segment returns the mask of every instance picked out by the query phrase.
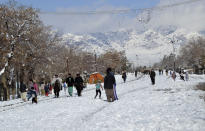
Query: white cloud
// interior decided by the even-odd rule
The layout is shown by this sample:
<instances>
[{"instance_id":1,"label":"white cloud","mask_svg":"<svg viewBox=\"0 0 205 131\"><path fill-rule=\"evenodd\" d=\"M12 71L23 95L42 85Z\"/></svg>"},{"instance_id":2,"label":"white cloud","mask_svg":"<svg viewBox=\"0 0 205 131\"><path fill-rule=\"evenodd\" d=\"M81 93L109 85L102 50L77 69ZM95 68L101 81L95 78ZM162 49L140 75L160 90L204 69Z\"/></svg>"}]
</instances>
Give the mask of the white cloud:
<instances>
[{"instance_id":1,"label":"white cloud","mask_svg":"<svg viewBox=\"0 0 205 131\"><path fill-rule=\"evenodd\" d=\"M132 14L109 14L100 14L76 15L68 14L64 15L46 14L41 14L41 19L48 25L52 25L56 28L57 28L64 31L63 32L79 33L96 32L104 32L108 31L117 30L121 28L133 28L136 24L136 20L135 18L136 14L133 14L135 16L132 16ZM86 7L79 9L59 9L56 11L61 12L69 12L82 11L84 10L89 11L89 8L84 8ZM112 7L103 7L99 9L96 11L103 10L115 10L116 8ZM126 9L124 8L117 8L118 9Z\"/></svg>"},{"instance_id":2,"label":"white cloud","mask_svg":"<svg viewBox=\"0 0 205 131\"><path fill-rule=\"evenodd\" d=\"M152 19L149 24L150 26L154 26L167 25L173 25L178 27L187 29L191 31L198 31L205 30L205 1L202 0L202 1L197 2L173 7L166 9L161 10L152 12ZM164 5L176 3L178 2L182 2L182 0L180 1L178 0L161 0L160 4L158 5ZM186 0L183 0L184 1Z\"/></svg>"},{"instance_id":3,"label":"white cloud","mask_svg":"<svg viewBox=\"0 0 205 131\"><path fill-rule=\"evenodd\" d=\"M122 28L125 29L129 29L131 28L136 29L143 28L143 26L154 27L165 25L173 25L181 28L185 28L191 31L198 31L205 30L205 1L201 0L203 1L190 4L183 5L166 9L153 11L151 13L151 21L147 24L139 24L139 21L137 19L137 15L133 12L128 14L114 15L109 14L87 15L63 15L45 14L41 14L41 18L47 25L51 25L56 28L64 32L77 33L103 32L118 30ZM57 10L57 12L76 11L84 11L93 10L93 7L81 7L77 8L72 8L66 9L62 8ZM183 1L182 0L161 0L158 6L163 5L171 4L175 3ZM96 11L103 10L112 10L127 9L123 7L119 8L110 6L104 6ZM183 0L184 1L188 0Z\"/></svg>"}]
</instances>

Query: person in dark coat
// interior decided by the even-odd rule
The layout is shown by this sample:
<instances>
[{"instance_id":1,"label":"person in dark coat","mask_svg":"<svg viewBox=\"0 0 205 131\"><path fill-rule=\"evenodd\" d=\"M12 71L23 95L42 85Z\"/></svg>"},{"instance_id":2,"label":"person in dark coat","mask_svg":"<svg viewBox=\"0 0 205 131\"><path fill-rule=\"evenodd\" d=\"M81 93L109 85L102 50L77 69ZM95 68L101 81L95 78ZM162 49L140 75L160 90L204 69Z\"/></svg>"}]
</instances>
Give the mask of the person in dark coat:
<instances>
[{"instance_id":1,"label":"person in dark coat","mask_svg":"<svg viewBox=\"0 0 205 131\"><path fill-rule=\"evenodd\" d=\"M180 79L184 81L185 81L183 73L180 74Z\"/></svg>"},{"instance_id":2,"label":"person in dark coat","mask_svg":"<svg viewBox=\"0 0 205 131\"><path fill-rule=\"evenodd\" d=\"M104 87L107 98L108 103L109 102L113 102L115 100L114 95L113 87L116 83L115 78L111 71L112 71L111 68L108 68L107 71L107 73L104 79Z\"/></svg>"},{"instance_id":3,"label":"person in dark coat","mask_svg":"<svg viewBox=\"0 0 205 131\"><path fill-rule=\"evenodd\" d=\"M74 78L73 80L73 78L70 73L68 76L68 78L66 78L66 82L68 87L68 92L71 97L73 93Z\"/></svg>"},{"instance_id":4,"label":"person in dark coat","mask_svg":"<svg viewBox=\"0 0 205 131\"><path fill-rule=\"evenodd\" d=\"M78 96L81 96L81 93L83 89L83 80L79 73L76 75L75 81L75 85L77 92Z\"/></svg>"},{"instance_id":5,"label":"person in dark coat","mask_svg":"<svg viewBox=\"0 0 205 131\"><path fill-rule=\"evenodd\" d=\"M57 97L58 99L59 95L59 94L61 86L60 81L57 79L54 84L54 91L55 97Z\"/></svg>"},{"instance_id":6,"label":"person in dark coat","mask_svg":"<svg viewBox=\"0 0 205 131\"><path fill-rule=\"evenodd\" d=\"M27 88L25 84L21 81L20 83L20 87L21 97L24 102L26 102L26 100Z\"/></svg>"},{"instance_id":7,"label":"person in dark coat","mask_svg":"<svg viewBox=\"0 0 205 131\"><path fill-rule=\"evenodd\" d=\"M126 72L123 72L122 76L124 83L126 82L126 78L127 78Z\"/></svg>"},{"instance_id":8,"label":"person in dark coat","mask_svg":"<svg viewBox=\"0 0 205 131\"><path fill-rule=\"evenodd\" d=\"M135 77L137 77L138 72L139 71L135 70Z\"/></svg>"},{"instance_id":9,"label":"person in dark coat","mask_svg":"<svg viewBox=\"0 0 205 131\"><path fill-rule=\"evenodd\" d=\"M37 94L35 89L33 88L35 87L31 87L30 94L31 92L32 100L32 104L35 103L37 104Z\"/></svg>"},{"instance_id":10,"label":"person in dark coat","mask_svg":"<svg viewBox=\"0 0 205 131\"><path fill-rule=\"evenodd\" d=\"M153 86L155 83L155 78L156 74L153 69L150 71L150 76L152 84Z\"/></svg>"},{"instance_id":11,"label":"person in dark coat","mask_svg":"<svg viewBox=\"0 0 205 131\"><path fill-rule=\"evenodd\" d=\"M48 96L49 92L49 84L47 82L44 87L45 92L45 96Z\"/></svg>"}]
</instances>

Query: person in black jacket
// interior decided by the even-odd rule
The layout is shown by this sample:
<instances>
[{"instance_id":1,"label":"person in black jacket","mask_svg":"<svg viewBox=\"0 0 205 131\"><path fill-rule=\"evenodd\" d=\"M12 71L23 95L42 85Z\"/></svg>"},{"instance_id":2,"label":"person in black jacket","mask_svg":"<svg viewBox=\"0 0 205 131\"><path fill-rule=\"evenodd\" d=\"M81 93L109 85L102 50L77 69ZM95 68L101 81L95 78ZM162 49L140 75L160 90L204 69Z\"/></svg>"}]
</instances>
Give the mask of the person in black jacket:
<instances>
[{"instance_id":1,"label":"person in black jacket","mask_svg":"<svg viewBox=\"0 0 205 131\"><path fill-rule=\"evenodd\" d=\"M78 96L81 96L81 93L83 89L83 80L79 73L78 73L75 79L75 85L77 92Z\"/></svg>"},{"instance_id":2,"label":"person in black jacket","mask_svg":"<svg viewBox=\"0 0 205 131\"><path fill-rule=\"evenodd\" d=\"M111 71L112 71L111 68L108 68L107 70L107 74L104 79L104 87L107 98L108 103L109 102L113 102L115 100L114 95L113 87L116 83L115 78Z\"/></svg>"},{"instance_id":3,"label":"person in black jacket","mask_svg":"<svg viewBox=\"0 0 205 131\"><path fill-rule=\"evenodd\" d=\"M24 102L26 102L26 100L27 88L25 84L21 81L20 83L20 87L21 97Z\"/></svg>"},{"instance_id":4,"label":"person in black jacket","mask_svg":"<svg viewBox=\"0 0 205 131\"><path fill-rule=\"evenodd\" d=\"M73 77L70 75L72 74L69 74L67 80L66 78L66 82L68 87L68 92L71 97L73 93L74 78L73 80Z\"/></svg>"},{"instance_id":5,"label":"person in black jacket","mask_svg":"<svg viewBox=\"0 0 205 131\"><path fill-rule=\"evenodd\" d=\"M54 89L55 99L57 97L58 99L59 95L59 94L61 86L60 81L57 79L54 84Z\"/></svg>"},{"instance_id":6,"label":"person in black jacket","mask_svg":"<svg viewBox=\"0 0 205 131\"><path fill-rule=\"evenodd\" d=\"M153 69L150 71L150 76L152 84L153 86L155 83L155 77L156 75Z\"/></svg>"},{"instance_id":7,"label":"person in black jacket","mask_svg":"<svg viewBox=\"0 0 205 131\"><path fill-rule=\"evenodd\" d=\"M126 82L126 78L127 78L126 72L123 72L122 75L122 77L124 81L124 84Z\"/></svg>"},{"instance_id":8,"label":"person in black jacket","mask_svg":"<svg viewBox=\"0 0 205 131\"><path fill-rule=\"evenodd\" d=\"M30 90L32 98L32 104L35 103L37 104L37 94L35 89L33 88L35 87L31 87L31 90Z\"/></svg>"}]
</instances>

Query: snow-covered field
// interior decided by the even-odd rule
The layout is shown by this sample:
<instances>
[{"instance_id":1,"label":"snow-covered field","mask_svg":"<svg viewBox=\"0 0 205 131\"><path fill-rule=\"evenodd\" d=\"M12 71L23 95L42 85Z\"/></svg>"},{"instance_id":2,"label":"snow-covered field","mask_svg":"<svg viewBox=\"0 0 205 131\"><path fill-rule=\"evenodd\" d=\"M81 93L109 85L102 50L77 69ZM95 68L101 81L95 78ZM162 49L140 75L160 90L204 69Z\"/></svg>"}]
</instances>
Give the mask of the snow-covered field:
<instances>
[{"instance_id":1,"label":"snow-covered field","mask_svg":"<svg viewBox=\"0 0 205 131\"><path fill-rule=\"evenodd\" d=\"M126 83L122 82L121 76L116 76L117 84L117 91L119 100L112 103L105 102L106 98L103 90L103 99L94 99L95 93L94 86L90 86L83 92L82 97L65 97L63 90L60 98L54 99L52 97L46 98L39 98L42 100L37 104L32 104L29 102L21 106L11 109L14 106L9 106L3 111L2 106L9 104L14 104L18 101L0 103L0 131L205 131L205 101L199 97L205 94L203 91L197 90L193 90L193 87L200 82L205 82L205 76L200 76L194 75L190 76L190 81L186 82L180 80L174 81L169 77L165 76L156 76L156 85L152 86L149 76L144 76L138 80L132 74L128 74L128 79Z\"/></svg>"}]
</instances>

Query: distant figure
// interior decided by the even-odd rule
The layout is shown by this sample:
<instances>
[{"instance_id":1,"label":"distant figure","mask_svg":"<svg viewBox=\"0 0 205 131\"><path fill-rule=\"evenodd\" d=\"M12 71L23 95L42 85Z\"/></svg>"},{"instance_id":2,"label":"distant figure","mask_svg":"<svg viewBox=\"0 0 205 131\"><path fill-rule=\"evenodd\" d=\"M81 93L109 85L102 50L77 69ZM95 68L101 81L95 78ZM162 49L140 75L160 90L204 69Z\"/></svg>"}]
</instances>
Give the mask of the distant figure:
<instances>
[{"instance_id":1,"label":"distant figure","mask_svg":"<svg viewBox=\"0 0 205 131\"><path fill-rule=\"evenodd\" d=\"M44 87L45 92L45 96L48 96L49 92L49 84L47 82Z\"/></svg>"},{"instance_id":2,"label":"distant figure","mask_svg":"<svg viewBox=\"0 0 205 131\"><path fill-rule=\"evenodd\" d=\"M126 72L123 72L122 77L122 78L125 84L126 81L126 77L127 78Z\"/></svg>"},{"instance_id":3,"label":"distant figure","mask_svg":"<svg viewBox=\"0 0 205 131\"><path fill-rule=\"evenodd\" d=\"M168 76L168 69L166 69L166 76Z\"/></svg>"},{"instance_id":4,"label":"distant figure","mask_svg":"<svg viewBox=\"0 0 205 131\"><path fill-rule=\"evenodd\" d=\"M186 81L190 80L189 79L189 75L187 71L185 75Z\"/></svg>"},{"instance_id":5,"label":"distant figure","mask_svg":"<svg viewBox=\"0 0 205 131\"><path fill-rule=\"evenodd\" d=\"M73 80L73 77L70 75L72 74L69 74L67 80L66 78L66 82L68 87L68 92L71 97L73 93L74 78Z\"/></svg>"},{"instance_id":6,"label":"distant figure","mask_svg":"<svg viewBox=\"0 0 205 131\"><path fill-rule=\"evenodd\" d=\"M25 84L22 82L20 82L20 89L21 97L24 102L26 102L26 96L27 94L26 89L27 89Z\"/></svg>"},{"instance_id":7,"label":"distant figure","mask_svg":"<svg viewBox=\"0 0 205 131\"><path fill-rule=\"evenodd\" d=\"M161 69L159 69L159 75L161 75Z\"/></svg>"},{"instance_id":8,"label":"distant figure","mask_svg":"<svg viewBox=\"0 0 205 131\"><path fill-rule=\"evenodd\" d=\"M64 82L63 85L63 87L65 95L66 95L67 89L68 88L66 82Z\"/></svg>"},{"instance_id":9,"label":"distant figure","mask_svg":"<svg viewBox=\"0 0 205 131\"><path fill-rule=\"evenodd\" d=\"M33 82L33 86L38 96L39 92L39 89L37 84L35 80Z\"/></svg>"},{"instance_id":10,"label":"distant figure","mask_svg":"<svg viewBox=\"0 0 205 131\"><path fill-rule=\"evenodd\" d=\"M152 84L153 86L155 83L155 78L156 74L153 69L150 71L150 76Z\"/></svg>"},{"instance_id":11,"label":"distant figure","mask_svg":"<svg viewBox=\"0 0 205 131\"><path fill-rule=\"evenodd\" d=\"M83 87L83 80L79 73L76 75L75 81L75 85L77 92L78 96L82 96L81 91L82 93Z\"/></svg>"},{"instance_id":12,"label":"distant figure","mask_svg":"<svg viewBox=\"0 0 205 131\"><path fill-rule=\"evenodd\" d=\"M34 86L33 88L32 86L30 91L32 96L32 104L35 103L37 104L37 94L35 88L34 90Z\"/></svg>"},{"instance_id":13,"label":"distant figure","mask_svg":"<svg viewBox=\"0 0 205 131\"><path fill-rule=\"evenodd\" d=\"M43 96L45 95L45 91L44 86L45 88L45 83L43 81L40 86L40 95Z\"/></svg>"},{"instance_id":14,"label":"distant figure","mask_svg":"<svg viewBox=\"0 0 205 131\"><path fill-rule=\"evenodd\" d=\"M161 71L163 76L163 71L164 73L163 69Z\"/></svg>"},{"instance_id":15,"label":"distant figure","mask_svg":"<svg viewBox=\"0 0 205 131\"><path fill-rule=\"evenodd\" d=\"M107 68L107 72L106 70L107 73L104 79L104 87L107 98L108 103L109 102L113 102L115 100L114 93L114 85L116 85L115 78L112 72L111 68Z\"/></svg>"},{"instance_id":16,"label":"distant figure","mask_svg":"<svg viewBox=\"0 0 205 131\"><path fill-rule=\"evenodd\" d=\"M175 70L172 74L172 77L175 82L176 76Z\"/></svg>"},{"instance_id":17,"label":"distant figure","mask_svg":"<svg viewBox=\"0 0 205 131\"><path fill-rule=\"evenodd\" d=\"M98 95L99 92L99 97L101 100L101 92L100 87L103 91L103 88L101 84L101 80L98 80L97 84L96 82L96 92L95 99Z\"/></svg>"},{"instance_id":18,"label":"distant figure","mask_svg":"<svg viewBox=\"0 0 205 131\"><path fill-rule=\"evenodd\" d=\"M182 72L180 75L180 79L184 81L185 81L185 80Z\"/></svg>"},{"instance_id":19,"label":"distant figure","mask_svg":"<svg viewBox=\"0 0 205 131\"><path fill-rule=\"evenodd\" d=\"M135 77L137 77L138 72L139 71L135 70Z\"/></svg>"},{"instance_id":20,"label":"distant figure","mask_svg":"<svg viewBox=\"0 0 205 131\"><path fill-rule=\"evenodd\" d=\"M59 97L59 93L62 87L62 79L57 76L59 75L55 75L55 76L52 81L52 83L54 90L55 97L59 98L57 97Z\"/></svg>"},{"instance_id":21,"label":"distant figure","mask_svg":"<svg viewBox=\"0 0 205 131\"><path fill-rule=\"evenodd\" d=\"M59 94L61 86L60 82L57 78L54 85L54 90L55 98L58 98L59 96Z\"/></svg>"}]
</instances>

